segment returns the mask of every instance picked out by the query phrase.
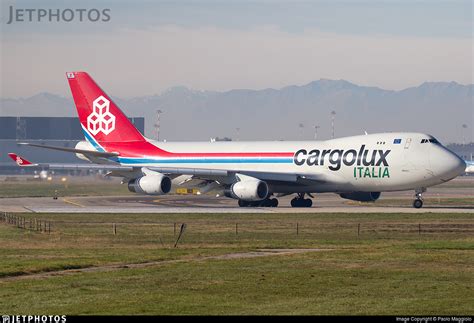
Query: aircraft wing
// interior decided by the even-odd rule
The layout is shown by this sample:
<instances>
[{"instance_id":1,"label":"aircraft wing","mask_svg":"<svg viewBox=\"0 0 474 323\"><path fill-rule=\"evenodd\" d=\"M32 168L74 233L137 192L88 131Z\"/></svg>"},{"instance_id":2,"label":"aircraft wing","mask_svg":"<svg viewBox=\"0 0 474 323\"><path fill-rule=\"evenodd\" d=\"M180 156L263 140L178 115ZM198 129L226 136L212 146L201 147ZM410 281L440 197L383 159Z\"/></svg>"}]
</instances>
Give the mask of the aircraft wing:
<instances>
[{"instance_id":1,"label":"aircraft wing","mask_svg":"<svg viewBox=\"0 0 474 323\"><path fill-rule=\"evenodd\" d=\"M49 169L68 170L98 169L111 170L128 170L132 171L133 167L124 166L117 164L83 164L61 163L34 163L14 153L8 153L9 157L16 162L18 166L23 167L32 167Z\"/></svg>"},{"instance_id":2,"label":"aircraft wing","mask_svg":"<svg viewBox=\"0 0 474 323\"><path fill-rule=\"evenodd\" d=\"M214 169L203 169L180 167L146 167L147 169L175 177L188 174L188 178L206 180L226 182L226 178L230 182L234 181L235 174L240 174L249 176L269 182L288 182L298 184L314 184L314 182L324 182L328 180L324 175L315 175L267 172L234 170L230 169L226 170ZM31 167L56 170L102 170L109 171L108 176L113 176L124 177L130 179L142 176L142 167L123 166L117 163L103 164L87 164L53 163L34 163L14 153L8 153L9 157L21 167Z\"/></svg>"},{"instance_id":3,"label":"aircraft wing","mask_svg":"<svg viewBox=\"0 0 474 323\"><path fill-rule=\"evenodd\" d=\"M71 148L59 147L55 146L41 145L29 143L18 143L21 145L31 146L36 147L49 149L62 151L69 152L78 153L86 155L88 155L96 157L103 157L105 158L110 157L114 157L119 156L119 153L113 152L103 152L87 150Z\"/></svg>"}]
</instances>

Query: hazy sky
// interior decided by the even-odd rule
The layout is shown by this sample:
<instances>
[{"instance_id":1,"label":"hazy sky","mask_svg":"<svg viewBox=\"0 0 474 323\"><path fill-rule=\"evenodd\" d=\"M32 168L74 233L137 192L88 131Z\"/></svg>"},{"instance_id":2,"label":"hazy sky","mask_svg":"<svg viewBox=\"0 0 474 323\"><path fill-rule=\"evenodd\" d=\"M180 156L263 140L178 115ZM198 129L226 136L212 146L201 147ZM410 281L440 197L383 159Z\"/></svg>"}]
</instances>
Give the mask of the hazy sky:
<instances>
[{"instance_id":1,"label":"hazy sky","mask_svg":"<svg viewBox=\"0 0 474 323\"><path fill-rule=\"evenodd\" d=\"M1 97L25 97L41 92L50 92L66 96L70 96L64 72L75 70L88 71L110 95L125 97L157 94L172 86L183 85L194 89L223 91L236 88L262 89L271 87L278 88L288 85L301 85L320 78L345 79L358 84L382 87L388 89L400 89L418 85L425 81L454 81L464 84L473 83L473 1L314 1L308 2L260 1L17 1L1 0ZM14 22L8 25L10 6L16 9L110 9L110 22Z\"/></svg>"}]
</instances>

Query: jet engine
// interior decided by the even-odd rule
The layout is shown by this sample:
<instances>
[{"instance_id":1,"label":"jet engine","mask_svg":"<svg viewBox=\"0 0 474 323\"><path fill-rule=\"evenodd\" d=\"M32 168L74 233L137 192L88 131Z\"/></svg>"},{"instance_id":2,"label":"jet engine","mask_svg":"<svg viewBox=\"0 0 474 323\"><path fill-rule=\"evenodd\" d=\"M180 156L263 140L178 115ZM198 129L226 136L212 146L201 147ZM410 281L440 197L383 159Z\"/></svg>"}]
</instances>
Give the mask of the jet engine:
<instances>
[{"instance_id":1,"label":"jet engine","mask_svg":"<svg viewBox=\"0 0 474 323\"><path fill-rule=\"evenodd\" d=\"M80 141L76 144L75 149L85 150L96 151L93 146L89 142L85 141ZM78 153L76 153L76 156L80 159L88 161L92 161L91 160L82 154Z\"/></svg>"},{"instance_id":2,"label":"jet engine","mask_svg":"<svg viewBox=\"0 0 474 323\"><path fill-rule=\"evenodd\" d=\"M128 186L129 191L142 194L151 195L163 195L169 193L171 189L171 180L169 177L157 172L147 172L146 175L129 181Z\"/></svg>"},{"instance_id":3,"label":"jet engine","mask_svg":"<svg viewBox=\"0 0 474 323\"><path fill-rule=\"evenodd\" d=\"M246 180L237 182L233 184L227 189L224 191L224 195L231 198L238 199L246 201L259 201L265 199L268 195L269 190L266 182L256 179L251 180Z\"/></svg>"},{"instance_id":4,"label":"jet engine","mask_svg":"<svg viewBox=\"0 0 474 323\"><path fill-rule=\"evenodd\" d=\"M380 197L381 193L379 192L353 192L351 193L343 193L339 194L342 198L356 201L367 202L371 202L375 201Z\"/></svg>"}]
</instances>

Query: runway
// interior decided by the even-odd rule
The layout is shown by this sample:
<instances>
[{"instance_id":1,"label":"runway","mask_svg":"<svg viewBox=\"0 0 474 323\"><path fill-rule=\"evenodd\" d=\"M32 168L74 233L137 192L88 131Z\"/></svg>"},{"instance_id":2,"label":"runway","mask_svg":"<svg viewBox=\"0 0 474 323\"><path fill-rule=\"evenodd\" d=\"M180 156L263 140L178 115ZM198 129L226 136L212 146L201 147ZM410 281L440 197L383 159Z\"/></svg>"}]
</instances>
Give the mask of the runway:
<instances>
[{"instance_id":1,"label":"runway","mask_svg":"<svg viewBox=\"0 0 474 323\"><path fill-rule=\"evenodd\" d=\"M68 179L69 186L74 188L68 196L67 191L57 184L45 182L30 183L24 178L12 185L4 180L0 182L0 187L5 191L9 189L15 192L31 191L33 195L42 192L53 192L53 188L62 191L57 200L52 198L52 193L47 197L0 197L0 212L68 213L316 213L450 213L474 213L474 176L462 176L444 184L428 188L428 191L423 194L424 202L423 208L417 209L412 207L414 191L389 192L383 192L380 199L373 203L364 203L342 199L339 195L332 193L314 194L313 207L309 208L291 208L290 202L294 195L278 197L279 206L275 208L269 207L238 207L237 200L224 197L217 197L213 194L195 195L187 195L171 194L160 196L148 196L129 193L121 187L119 181L106 181L95 178L81 177L72 177ZM91 196L74 196L85 195L89 191Z\"/></svg>"},{"instance_id":2,"label":"runway","mask_svg":"<svg viewBox=\"0 0 474 323\"><path fill-rule=\"evenodd\" d=\"M329 193L316 195L311 208L290 208L290 201L294 196L279 197L279 204L278 208L264 207L238 207L236 200L206 195L184 195L142 196L138 195L116 196L60 197L56 200L50 197L24 198L2 198L0 211L13 212L58 213L315 213L442 213L474 213L474 205L444 205L437 201L455 196L469 196L469 189L462 191L453 189L447 190L440 189L425 195L425 205L420 209L416 209L411 206L413 193L407 192L384 193L378 203L363 203L345 200L335 194Z\"/></svg>"}]
</instances>

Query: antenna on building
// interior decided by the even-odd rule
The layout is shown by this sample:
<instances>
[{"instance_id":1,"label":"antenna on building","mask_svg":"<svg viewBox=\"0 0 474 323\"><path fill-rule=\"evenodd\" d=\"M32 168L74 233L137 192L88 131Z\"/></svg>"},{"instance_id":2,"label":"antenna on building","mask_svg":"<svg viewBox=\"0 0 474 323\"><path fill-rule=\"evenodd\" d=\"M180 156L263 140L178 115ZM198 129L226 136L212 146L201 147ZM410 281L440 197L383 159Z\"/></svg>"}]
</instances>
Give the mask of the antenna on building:
<instances>
[{"instance_id":1,"label":"antenna on building","mask_svg":"<svg viewBox=\"0 0 474 323\"><path fill-rule=\"evenodd\" d=\"M334 124L336 112L333 110L331 113L331 117L332 133L332 139L336 138L335 137L335 129Z\"/></svg>"},{"instance_id":2,"label":"antenna on building","mask_svg":"<svg viewBox=\"0 0 474 323\"><path fill-rule=\"evenodd\" d=\"M20 117L17 117L16 120L16 139L19 140L26 139L26 120Z\"/></svg>"},{"instance_id":3,"label":"antenna on building","mask_svg":"<svg viewBox=\"0 0 474 323\"><path fill-rule=\"evenodd\" d=\"M318 128L320 128L320 126L316 125L314 125L315 132L314 139L315 140L317 140Z\"/></svg>"},{"instance_id":4,"label":"antenna on building","mask_svg":"<svg viewBox=\"0 0 474 323\"><path fill-rule=\"evenodd\" d=\"M298 127L300 128L300 135L301 139L303 139L303 135L304 125L303 123L299 123Z\"/></svg>"},{"instance_id":5,"label":"antenna on building","mask_svg":"<svg viewBox=\"0 0 474 323\"><path fill-rule=\"evenodd\" d=\"M159 141L160 131L160 116L163 112L162 110L158 109L157 111L156 109L155 121L154 128L155 132L154 135L156 140Z\"/></svg>"},{"instance_id":6,"label":"antenna on building","mask_svg":"<svg viewBox=\"0 0 474 323\"><path fill-rule=\"evenodd\" d=\"M465 145L466 145L466 129L469 127L465 124L462 124L462 129L463 127L462 134L462 144Z\"/></svg>"}]
</instances>

